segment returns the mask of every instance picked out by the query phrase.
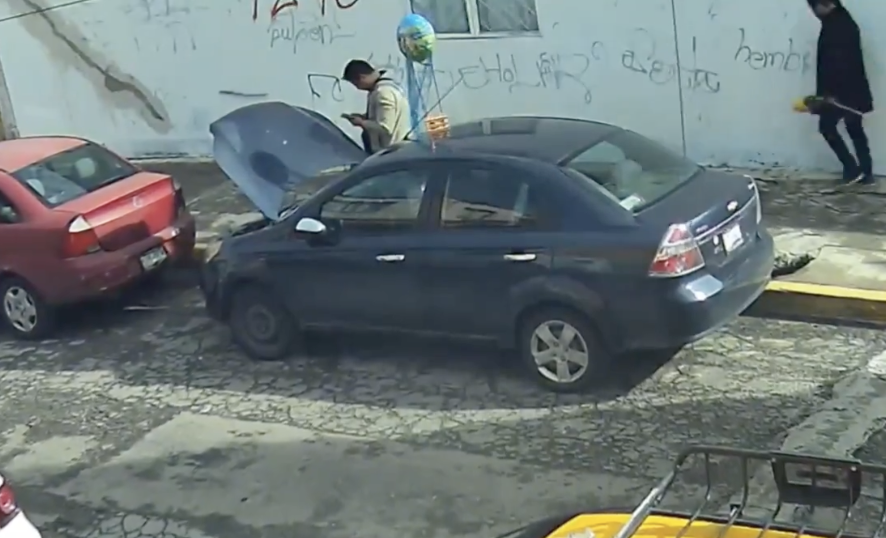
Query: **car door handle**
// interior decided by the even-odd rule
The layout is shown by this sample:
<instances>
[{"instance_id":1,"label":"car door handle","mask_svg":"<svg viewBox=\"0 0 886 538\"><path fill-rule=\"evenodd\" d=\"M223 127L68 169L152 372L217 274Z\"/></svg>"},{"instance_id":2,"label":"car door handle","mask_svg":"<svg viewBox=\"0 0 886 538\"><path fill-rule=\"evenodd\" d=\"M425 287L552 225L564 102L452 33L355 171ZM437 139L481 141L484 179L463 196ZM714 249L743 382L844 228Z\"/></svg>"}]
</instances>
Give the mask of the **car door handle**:
<instances>
[{"instance_id":1,"label":"car door handle","mask_svg":"<svg viewBox=\"0 0 886 538\"><path fill-rule=\"evenodd\" d=\"M405 255L401 254L386 254L384 255L380 255L376 256L376 260L382 262L400 262L405 260Z\"/></svg>"},{"instance_id":2,"label":"car door handle","mask_svg":"<svg viewBox=\"0 0 886 538\"><path fill-rule=\"evenodd\" d=\"M518 254L507 254L503 256L506 261L521 262L535 261L537 258L537 254L527 253L522 253Z\"/></svg>"}]
</instances>

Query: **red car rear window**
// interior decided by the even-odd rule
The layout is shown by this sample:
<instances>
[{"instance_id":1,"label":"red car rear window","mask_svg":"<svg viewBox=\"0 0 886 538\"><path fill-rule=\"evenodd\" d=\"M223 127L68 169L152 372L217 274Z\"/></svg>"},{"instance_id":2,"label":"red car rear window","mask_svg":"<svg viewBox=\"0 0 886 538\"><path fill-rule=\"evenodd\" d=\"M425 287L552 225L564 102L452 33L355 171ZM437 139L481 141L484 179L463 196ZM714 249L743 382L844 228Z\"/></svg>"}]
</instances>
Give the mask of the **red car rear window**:
<instances>
[{"instance_id":1,"label":"red car rear window","mask_svg":"<svg viewBox=\"0 0 886 538\"><path fill-rule=\"evenodd\" d=\"M54 155L11 174L15 178L30 189L48 206L55 207L99 189L104 186L131 176L138 171L136 167L99 145L88 143L71 150Z\"/></svg>"}]
</instances>

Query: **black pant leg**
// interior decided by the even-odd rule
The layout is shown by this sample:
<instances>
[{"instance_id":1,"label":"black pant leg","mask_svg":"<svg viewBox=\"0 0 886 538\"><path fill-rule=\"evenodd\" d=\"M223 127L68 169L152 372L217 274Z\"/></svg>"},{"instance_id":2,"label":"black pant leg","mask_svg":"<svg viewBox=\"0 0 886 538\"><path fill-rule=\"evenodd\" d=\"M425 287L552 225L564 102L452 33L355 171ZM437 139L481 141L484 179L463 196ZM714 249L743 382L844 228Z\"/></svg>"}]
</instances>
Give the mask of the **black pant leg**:
<instances>
[{"instance_id":1,"label":"black pant leg","mask_svg":"<svg viewBox=\"0 0 886 538\"><path fill-rule=\"evenodd\" d=\"M837 130L837 125L844 115L837 109L829 108L822 111L819 117L819 130L826 142L835 154L841 163L844 169L844 174L854 174L858 168L858 165L855 160L842 137Z\"/></svg>"},{"instance_id":2,"label":"black pant leg","mask_svg":"<svg viewBox=\"0 0 886 538\"><path fill-rule=\"evenodd\" d=\"M844 120L847 132L852 141L861 172L869 175L873 174L873 166L871 153L867 136L863 126L863 117L855 114L846 114Z\"/></svg>"}]
</instances>

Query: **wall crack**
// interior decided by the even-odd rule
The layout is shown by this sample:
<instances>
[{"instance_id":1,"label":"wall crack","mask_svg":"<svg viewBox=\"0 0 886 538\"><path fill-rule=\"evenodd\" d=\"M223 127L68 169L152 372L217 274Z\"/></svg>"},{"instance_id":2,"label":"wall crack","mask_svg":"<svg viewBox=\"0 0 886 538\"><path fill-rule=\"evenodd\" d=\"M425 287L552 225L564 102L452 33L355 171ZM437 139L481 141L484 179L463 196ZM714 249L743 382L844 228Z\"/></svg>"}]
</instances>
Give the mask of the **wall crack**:
<instances>
[{"instance_id":1,"label":"wall crack","mask_svg":"<svg viewBox=\"0 0 886 538\"><path fill-rule=\"evenodd\" d=\"M159 98L134 76L121 70L114 62L104 57L101 52L91 49L87 39L74 24L64 20L60 13L48 9L49 6L42 5L43 0L17 0L25 8L18 10L32 13L18 21L30 35L39 41L45 48L51 60L64 66L74 68L89 81L102 100L117 109L127 109L137 112L156 133L168 133L172 126L166 107Z\"/></svg>"}]
</instances>

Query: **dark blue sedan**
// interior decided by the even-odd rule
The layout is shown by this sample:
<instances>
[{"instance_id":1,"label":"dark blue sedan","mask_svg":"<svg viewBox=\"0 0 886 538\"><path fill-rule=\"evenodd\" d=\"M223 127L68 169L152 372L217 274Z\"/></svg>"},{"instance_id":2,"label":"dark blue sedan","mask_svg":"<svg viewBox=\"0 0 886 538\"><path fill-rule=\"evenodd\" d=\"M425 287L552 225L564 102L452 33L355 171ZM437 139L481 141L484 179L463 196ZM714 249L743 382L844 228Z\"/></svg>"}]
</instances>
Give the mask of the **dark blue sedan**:
<instances>
[{"instance_id":1,"label":"dark blue sedan","mask_svg":"<svg viewBox=\"0 0 886 538\"><path fill-rule=\"evenodd\" d=\"M217 163L264 214L262 221L249 223L229 237L205 265L202 284L210 314L229 323L235 340L249 356L261 360L283 359L298 345L302 332L313 329L367 330L490 339L513 350L528 374L550 390L575 391L599 380L618 359L633 350L673 350L700 338L734 319L764 291L773 267L773 241L761 224L759 193L752 178L707 170L634 132L603 123L561 118L505 117L452 126L449 137L432 145L408 141L369 156L322 114L281 103L261 103L236 110L211 125Z\"/></svg>"}]
</instances>

